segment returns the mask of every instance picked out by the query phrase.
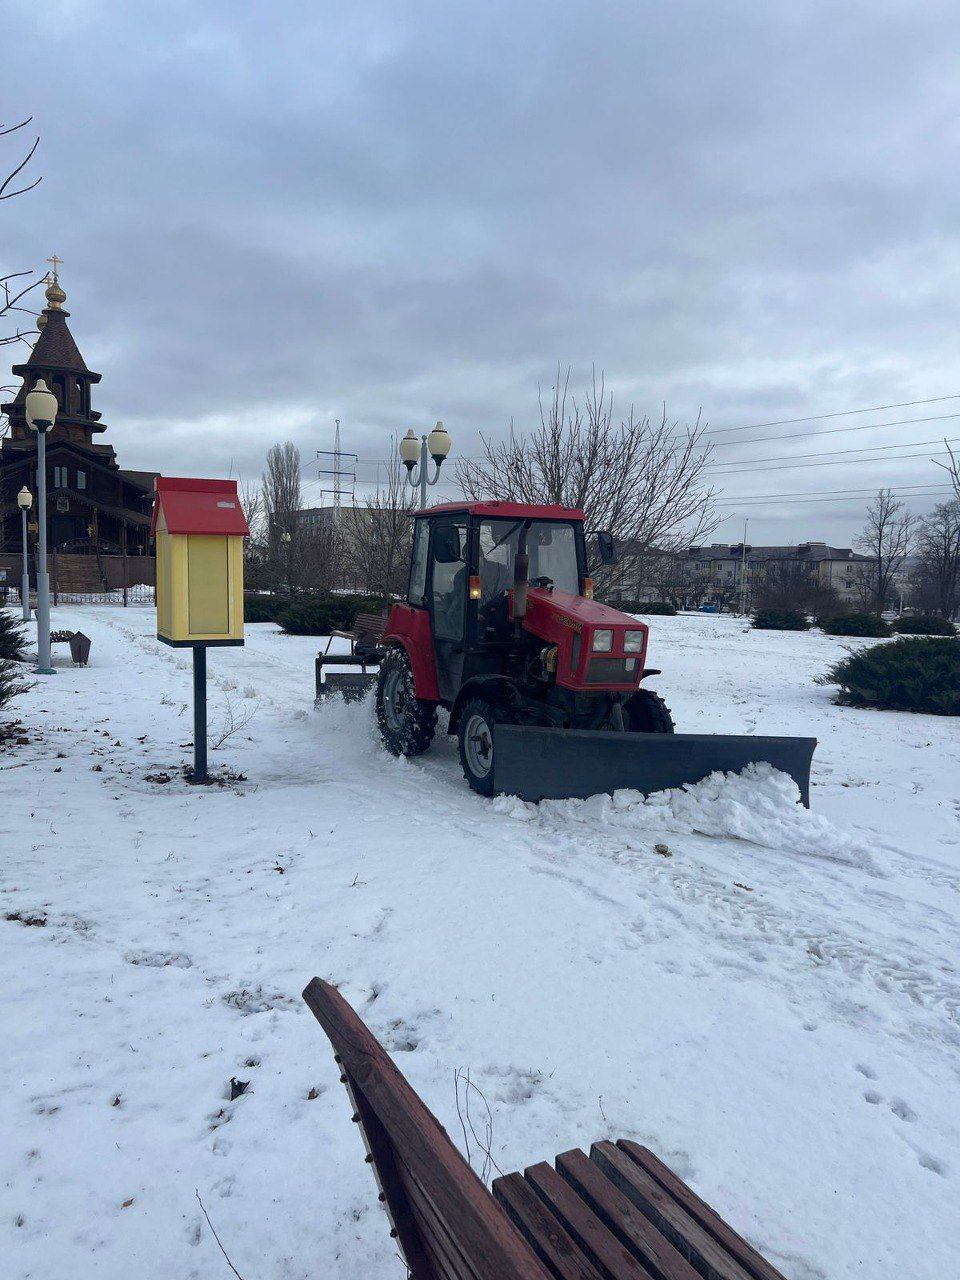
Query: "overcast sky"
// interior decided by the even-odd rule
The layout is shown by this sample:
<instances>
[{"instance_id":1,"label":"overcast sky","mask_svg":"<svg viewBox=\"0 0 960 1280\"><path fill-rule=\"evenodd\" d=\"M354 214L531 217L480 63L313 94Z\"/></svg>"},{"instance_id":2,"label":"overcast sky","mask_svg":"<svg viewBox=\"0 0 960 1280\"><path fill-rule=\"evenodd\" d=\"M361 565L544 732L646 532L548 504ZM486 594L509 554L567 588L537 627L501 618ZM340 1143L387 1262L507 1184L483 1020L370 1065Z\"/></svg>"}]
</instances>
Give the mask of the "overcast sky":
<instances>
[{"instance_id":1,"label":"overcast sky","mask_svg":"<svg viewBox=\"0 0 960 1280\"><path fill-rule=\"evenodd\" d=\"M748 514L751 542L828 539L848 545L863 516L861 499L798 503L796 494L940 482L929 441L960 436L960 400L738 433L716 429L960 394L960 124L957 71L960 12L955 3L745 3L403 0L399 3L44 2L4 0L0 14L4 66L2 121L32 113L41 136L38 189L0 207L0 243L5 271L60 254L71 327L89 365L105 375L95 397L123 465L189 474L257 476L268 444L290 438L301 447L309 482L314 450L332 447L334 417L370 481L393 433L444 418L460 453L476 454L479 436L536 421L538 391L560 361L581 382L602 367L619 403L686 422L701 414L715 434L714 475L728 520L717 536L736 540ZM903 442L870 463L837 453L828 466L787 467L790 456ZM770 441L771 436L936 416L936 421ZM730 471L736 460L775 459L753 475Z\"/></svg>"}]
</instances>

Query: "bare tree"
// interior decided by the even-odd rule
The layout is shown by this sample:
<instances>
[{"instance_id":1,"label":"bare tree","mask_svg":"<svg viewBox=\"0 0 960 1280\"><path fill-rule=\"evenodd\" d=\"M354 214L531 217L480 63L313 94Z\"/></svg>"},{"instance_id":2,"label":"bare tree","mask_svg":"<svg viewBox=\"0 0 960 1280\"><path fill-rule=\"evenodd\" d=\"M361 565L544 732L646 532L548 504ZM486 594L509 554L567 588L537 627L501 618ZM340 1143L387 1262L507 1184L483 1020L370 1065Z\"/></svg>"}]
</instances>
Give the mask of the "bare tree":
<instances>
[{"instance_id":1,"label":"bare tree","mask_svg":"<svg viewBox=\"0 0 960 1280\"><path fill-rule=\"evenodd\" d=\"M32 323L25 329L21 316L35 317L37 313L24 303L28 295L42 283L44 278L32 270L20 270L0 275L0 318L6 318L3 329L13 324L12 331L0 333L0 347L11 345L21 342L30 343L37 337ZM30 181L21 176L37 150L40 140L38 135L22 157L0 182L0 202L11 200L28 192L40 183L41 175ZM32 116L11 126L0 126L0 139L16 134L31 124ZM13 392L13 387L1 386L0 392ZM4 432L8 424L4 423Z\"/></svg>"},{"instance_id":2,"label":"bare tree","mask_svg":"<svg viewBox=\"0 0 960 1280\"><path fill-rule=\"evenodd\" d=\"M291 441L275 445L268 450L261 486L263 517L265 522L266 564L273 586L289 594L294 591L302 576L303 562L301 542L301 518L302 502L301 479L301 459L299 450Z\"/></svg>"},{"instance_id":3,"label":"bare tree","mask_svg":"<svg viewBox=\"0 0 960 1280\"><path fill-rule=\"evenodd\" d=\"M917 542L917 563L912 580L914 601L923 611L938 614L948 619L953 619L960 610L960 496L937 506L934 511L920 521Z\"/></svg>"},{"instance_id":4,"label":"bare tree","mask_svg":"<svg viewBox=\"0 0 960 1280\"><path fill-rule=\"evenodd\" d=\"M345 509L342 514L341 531L344 544L344 556L353 578L362 583L365 592L386 602L404 590L408 565L412 531L411 513L414 508L415 490L407 483L405 471L394 446L391 451L375 493L367 505Z\"/></svg>"},{"instance_id":5,"label":"bare tree","mask_svg":"<svg viewBox=\"0 0 960 1280\"><path fill-rule=\"evenodd\" d=\"M955 454L947 440L943 440L950 459L949 463L938 462L935 464L946 470L952 487L955 501L960 503L960 458Z\"/></svg>"},{"instance_id":6,"label":"bare tree","mask_svg":"<svg viewBox=\"0 0 960 1280\"><path fill-rule=\"evenodd\" d=\"M816 564L787 558L762 561L759 567L759 581L756 593L757 606L766 609L792 609L822 617L840 613L842 609L839 595L834 588L820 581Z\"/></svg>"},{"instance_id":7,"label":"bare tree","mask_svg":"<svg viewBox=\"0 0 960 1280\"><path fill-rule=\"evenodd\" d=\"M494 441L482 436L483 457L478 461L460 460L456 475L467 498L553 503L584 510L588 529L611 529L629 565L621 572L643 580L650 558L706 537L720 521L712 514L712 491L705 485L705 467L709 453L699 421L691 429L668 424L665 409L657 422L637 415L633 407L616 423L613 400L596 370L581 402L569 392L570 370L564 375L559 368L549 399L540 398L540 425L530 435L518 436L512 428L506 440ZM620 575L612 574L606 588L617 590Z\"/></svg>"},{"instance_id":8,"label":"bare tree","mask_svg":"<svg viewBox=\"0 0 960 1280\"><path fill-rule=\"evenodd\" d=\"M880 614L891 598L895 582L911 550L917 519L905 509L904 503L894 498L891 489L880 490L868 506L866 523L857 540L858 548L873 557L871 609Z\"/></svg>"}]
</instances>

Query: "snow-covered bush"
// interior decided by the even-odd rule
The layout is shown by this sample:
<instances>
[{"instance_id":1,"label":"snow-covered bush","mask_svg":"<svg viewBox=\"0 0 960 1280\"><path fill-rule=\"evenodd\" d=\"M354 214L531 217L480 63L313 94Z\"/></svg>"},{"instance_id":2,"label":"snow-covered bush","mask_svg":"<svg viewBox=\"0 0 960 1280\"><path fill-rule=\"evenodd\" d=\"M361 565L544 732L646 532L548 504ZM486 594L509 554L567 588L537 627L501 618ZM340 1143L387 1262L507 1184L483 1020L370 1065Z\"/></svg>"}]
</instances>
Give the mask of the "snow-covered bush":
<instances>
[{"instance_id":1,"label":"snow-covered bush","mask_svg":"<svg viewBox=\"0 0 960 1280\"><path fill-rule=\"evenodd\" d=\"M893 631L900 634L943 636L953 637L957 635L956 627L949 621L941 617L929 615L913 615L899 618L892 626Z\"/></svg>"},{"instance_id":2,"label":"snow-covered bush","mask_svg":"<svg viewBox=\"0 0 960 1280\"><path fill-rule=\"evenodd\" d=\"M21 622L12 614L4 609L0 609L0 660L25 661L25 636Z\"/></svg>"},{"instance_id":3,"label":"snow-covered bush","mask_svg":"<svg viewBox=\"0 0 960 1280\"><path fill-rule=\"evenodd\" d=\"M794 631L805 630L809 628L810 622L804 613L794 610L782 608L757 609L752 616L752 626L757 629L789 630Z\"/></svg>"},{"instance_id":4,"label":"snow-covered bush","mask_svg":"<svg viewBox=\"0 0 960 1280\"><path fill-rule=\"evenodd\" d=\"M821 679L821 683L838 685L836 700L837 704L955 716L960 714L960 640L935 637L903 637L884 644L859 650L833 666Z\"/></svg>"},{"instance_id":5,"label":"snow-covered bush","mask_svg":"<svg viewBox=\"0 0 960 1280\"><path fill-rule=\"evenodd\" d=\"M817 619L824 633L831 635L882 638L890 635L890 629L881 617L874 614L861 614L851 613Z\"/></svg>"}]
</instances>

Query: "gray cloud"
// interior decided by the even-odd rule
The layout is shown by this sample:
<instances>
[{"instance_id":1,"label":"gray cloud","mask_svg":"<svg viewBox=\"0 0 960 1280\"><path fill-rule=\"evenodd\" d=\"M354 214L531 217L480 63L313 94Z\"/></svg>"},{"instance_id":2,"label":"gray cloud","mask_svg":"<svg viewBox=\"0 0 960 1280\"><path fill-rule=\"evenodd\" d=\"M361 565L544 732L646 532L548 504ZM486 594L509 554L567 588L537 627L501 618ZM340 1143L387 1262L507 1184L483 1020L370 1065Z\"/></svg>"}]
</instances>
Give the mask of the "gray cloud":
<instances>
[{"instance_id":1,"label":"gray cloud","mask_svg":"<svg viewBox=\"0 0 960 1280\"><path fill-rule=\"evenodd\" d=\"M476 452L477 433L534 420L537 390L561 361L587 376L592 362L603 368L620 401L724 426L960 392L955 330L960 214L954 75L957 11L950 3L750 4L424 3L53 3L42 7L8 0L0 23L8 56L5 114L33 112L43 134L41 187L1 209L5 263L40 263L54 248L62 257L73 330L90 364L104 373L97 402L127 463L181 471L258 473L265 447L277 437L296 439L306 458L331 444L334 415L364 460L383 456L390 433L444 416L461 452ZM933 463L920 459L724 477L727 497L933 480ZM773 511L750 507L755 538L851 537L861 503L800 506L785 498ZM826 449L935 438L933 425L824 437ZM802 440L719 448L717 462L811 451ZM742 515L731 505L729 535Z\"/></svg>"}]
</instances>

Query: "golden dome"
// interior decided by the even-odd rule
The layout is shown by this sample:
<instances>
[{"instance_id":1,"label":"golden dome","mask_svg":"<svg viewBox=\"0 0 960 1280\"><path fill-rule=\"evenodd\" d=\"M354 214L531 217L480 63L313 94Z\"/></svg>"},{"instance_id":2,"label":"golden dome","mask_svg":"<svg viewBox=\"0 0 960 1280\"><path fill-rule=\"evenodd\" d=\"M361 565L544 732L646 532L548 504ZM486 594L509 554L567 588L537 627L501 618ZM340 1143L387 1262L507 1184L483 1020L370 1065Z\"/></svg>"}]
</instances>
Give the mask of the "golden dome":
<instances>
[{"instance_id":1,"label":"golden dome","mask_svg":"<svg viewBox=\"0 0 960 1280\"><path fill-rule=\"evenodd\" d=\"M42 330L47 322L47 316L42 312L38 317L36 326L38 330Z\"/></svg>"},{"instance_id":2,"label":"golden dome","mask_svg":"<svg viewBox=\"0 0 960 1280\"><path fill-rule=\"evenodd\" d=\"M48 307L54 309L60 309L65 301L66 295L55 276L48 284L45 291Z\"/></svg>"}]
</instances>

